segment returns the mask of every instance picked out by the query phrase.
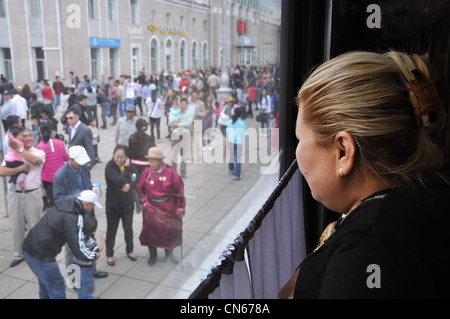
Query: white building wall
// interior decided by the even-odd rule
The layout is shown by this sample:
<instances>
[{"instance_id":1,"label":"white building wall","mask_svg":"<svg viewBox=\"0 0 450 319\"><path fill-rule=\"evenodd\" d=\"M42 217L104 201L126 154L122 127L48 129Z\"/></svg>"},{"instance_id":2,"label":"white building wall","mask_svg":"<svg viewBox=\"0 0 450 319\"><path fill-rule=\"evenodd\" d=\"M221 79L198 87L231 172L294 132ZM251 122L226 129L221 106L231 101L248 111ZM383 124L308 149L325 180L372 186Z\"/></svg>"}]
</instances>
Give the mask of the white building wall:
<instances>
[{"instance_id":1,"label":"white building wall","mask_svg":"<svg viewBox=\"0 0 450 319\"><path fill-rule=\"evenodd\" d=\"M171 38L173 57L172 72L181 72L180 54L181 42L185 43L186 69L191 69L193 60L192 53L193 42L197 44L197 59L199 68L204 68L203 45L206 43L208 67L221 68L222 26L222 0L138 0L137 24L131 24L131 0L94 0L94 16L89 18L88 9L91 0L40 0L41 11L39 17L29 17L28 0L5 0L7 17L0 19L0 48L11 48L13 63L13 81L19 85L27 83L33 86L37 79L35 48L43 48L45 56L45 77L53 82L55 75L61 75L64 82L68 83L70 79L69 72L74 70L80 78L92 75L90 37L109 39L120 39L120 47L115 49L115 78L122 74L131 74L134 60L139 70L144 68L149 72L151 63L151 40L156 39L158 43L157 73L166 68L166 42ZM244 1L228 0L226 7L227 27L226 44L229 66L235 66L238 60L238 46L237 21L247 22L247 35L254 45L253 54L253 64L259 64L267 58L272 63L278 63L280 20L271 18L248 5ZM97 45L97 76L110 76L110 47ZM108 10L109 2L112 7L112 19L110 19ZM133 52L137 53L137 57L133 57Z\"/></svg>"}]
</instances>

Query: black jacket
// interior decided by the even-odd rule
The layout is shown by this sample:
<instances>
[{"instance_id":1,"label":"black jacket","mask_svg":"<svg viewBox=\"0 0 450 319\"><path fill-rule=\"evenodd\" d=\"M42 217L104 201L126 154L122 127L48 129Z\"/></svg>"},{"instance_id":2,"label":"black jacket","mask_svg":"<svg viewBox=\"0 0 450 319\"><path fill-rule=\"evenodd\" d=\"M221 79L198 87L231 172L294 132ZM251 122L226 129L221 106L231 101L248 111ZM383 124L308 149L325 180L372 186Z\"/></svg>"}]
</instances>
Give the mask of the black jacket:
<instances>
[{"instance_id":1,"label":"black jacket","mask_svg":"<svg viewBox=\"0 0 450 319\"><path fill-rule=\"evenodd\" d=\"M294 298L450 298L450 258L448 242L448 231L450 223L450 187L436 187L429 191L422 188L402 188L379 192L363 202L341 222L334 233L325 243L302 262L294 293Z\"/></svg>"},{"instance_id":2,"label":"black jacket","mask_svg":"<svg viewBox=\"0 0 450 319\"><path fill-rule=\"evenodd\" d=\"M106 165L105 169L106 191L106 206L114 205L118 206L125 205L133 205L135 200L134 199L134 195L137 183L139 179L139 175L134 165L130 163L129 166L124 168L123 172L121 172L119 166L113 161L115 160L110 160ZM130 183L131 188L128 192L124 192L120 189L127 183ZM135 174L135 178L133 182L132 180L133 174Z\"/></svg>"},{"instance_id":3,"label":"black jacket","mask_svg":"<svg viewBox=\"0 0 450 319\"><path fill-rule=\"evenodd\" d=\"M54 207L48 210L38 223L31 229L25 239L22 247L24 251L33 257L40 260L50 262L54 262L56 257L61 251L63 246L67 243L70 249L77 258L86 261L92 261L96 259L96 254L85 246L83 241L84 237L83 231L84 213L83 208L80 202L69 197L63 208L57 209Z\"/></svg>"}]
</instances>

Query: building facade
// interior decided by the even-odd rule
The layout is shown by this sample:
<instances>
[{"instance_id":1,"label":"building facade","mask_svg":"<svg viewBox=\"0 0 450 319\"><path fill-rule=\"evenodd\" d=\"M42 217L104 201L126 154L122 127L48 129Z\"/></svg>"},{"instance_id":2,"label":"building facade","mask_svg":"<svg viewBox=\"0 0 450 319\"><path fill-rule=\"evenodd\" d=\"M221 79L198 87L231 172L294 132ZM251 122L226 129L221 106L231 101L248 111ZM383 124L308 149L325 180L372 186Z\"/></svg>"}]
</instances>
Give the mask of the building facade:
<instances>
[{"instance_id":1,"label":"building facade","mask_svg":"<svg viewBox=\"0 0 450 319\"><path fill-rule=\"evenodd\" d=\"M0 0L0 73L17 85L31 84L44 78L51 80L57 75L67 82L70 77L69 72L73 71L82 76L89 75L98 79L102 76L118 78L121 73L135 76L144 68L147 73L176 72L196 68L222 67L223 27L225 25L225 40L227 63L229 67L239 64L260 66L266 63L279 63L280 16L269 6L265 6L257 0L225 0L226 14L224 25L222 17L223 0Z\"/></svg>"}]
</instances>

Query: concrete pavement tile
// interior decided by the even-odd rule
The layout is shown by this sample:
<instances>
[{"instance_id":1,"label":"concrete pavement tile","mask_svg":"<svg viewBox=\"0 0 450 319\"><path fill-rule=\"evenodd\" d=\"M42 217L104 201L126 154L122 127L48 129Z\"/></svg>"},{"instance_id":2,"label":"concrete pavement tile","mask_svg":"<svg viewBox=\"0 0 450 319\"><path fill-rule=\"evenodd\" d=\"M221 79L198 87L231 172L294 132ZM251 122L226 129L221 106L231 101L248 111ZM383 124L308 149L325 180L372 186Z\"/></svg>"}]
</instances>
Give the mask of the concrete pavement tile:
<instances>
[{"instance_id":1,"label":"concrete pavement tile","mask_svg":"<svg viewBox=\"0 0 450 319\"><path fill-rule=\"evenodd\" d=\"M0 298L5 298L12 294L15 291L27 283L27 281L25 280L20 279L11 277L3 274L0 274L0 283L1 281L0 290Z\"/></svg>"},{"instance_id":2,"label":"concrete pavement tile","mask_svg":"<svg viewBox=\"0 0 450 319\"><path fill-rule=\"evenodd\" d=\"M198 242L204 235L204 233L195 231L192 231L183 227L183 247L195 247L195 246Z\"/></svg>"},{"instance_id":3,"label":"concrete pavement tile","mask_svg":"<svg viewBox=\"0 0 450 319\"><path fill-rule=\"evenodd\" d=\"M155 286L155 283L153 283L137 279L126 277L121 277L110 287L103 292L98 298L105 299L144 299Z\"/></svg>"},{"instance_id":4,"label":"concrete pavement tile","mask_svg":"<svg viewBox=\"0 0 450 319\"><path fill-rule=\"evenodd\" d=\"M184 270L182 271L178 269L171 272L161 281L161 285L180 289L190 291L196 290L195 289L200 284L202 277L208 273L201 269L200 270L194 268L184 267Z\"/></svg>"},{"instance_id":5,"label":"concrete pavement tile","mask_svg":"<svg viewBox=\"0 0 450 319\"><path fill-rule=\"evenodd\" d=\"M187 230L192 232L196 232L204 234L206 233L214 226L215 222L203 219L197 218L195 216L183 223L183 230Z\"/></svg>"},{"instance_id":6,"label":"concrete pavement tile","mask_svg":"<svg viewBox=\"0 0 450 319\"><path fill-rule=\"evenodd\" d=\"M216 222L220 221L227 212L227 209L219 206L219 207L214 208L206 207L201 208L195 215L195 218Z\"/></svg>"},{"instance_id":7,"label":"concrete pavement tile","mask_svg":"<svg viewBox=\"0 0 450 319\"><path fill-rule=\"evenodd\" d=\"M12 233L9 229L8 231L0 231L0 249L5 249L9 246L11 245L12 239Z\"/></svg>"},{"instance_id":8,"label":"concrete pavement tile","mask_svg":"<svg viewBox=\"0 0 450 319\"><path fill-rule=\"evenodd\" d=\"M117 275L113 273L108 272L108 276L105 278L95 278L95 285L94 298L98 298L104 293L122 277L121 275ZM109 270L105 267L98 267L102 270L107 271Z\"/></svg>"},{"instance_id":9,"label":"concrete pavement tile","mask_svg":"<svg viewBox=\"0 0 450 319\"><path fill-rule=\"evenodd\" d=\"M164 250L158 248L158 253L156 263L152 266L148 266L148 258L144 258L138 261L136 267L134 267L126 273L126 277L138 279L144 281L155 283L159 283L175 266L174 264L167 260L165 260ZM177 254L178 259L180 254Z\"/></svg>"},{"instance_id":10,"label":"concrete pavement tile","mask_svg":"<svg viewBox=\"0 0 450 319\"><path fill-rule=\"evenodd\" d=\"M12 293L5 297L5 299L38 299L39 297L39 286L37 282L25 282L25 284L14 290Z\"/></svg>"},{"instance_id":11,"label":"concrete pavement tile","mask_svg":"<svg viewBox=\"0 0 450 319\"><path fill-rule=\"evenodd\" d=\"M21 263L16 266L12 268L8 268L2 272L2 275L5 275L14 278L21 279L27 281L29 281L36 277L35 276L27 264L25 260L24 259Z\"/></svg>"},{"instance_id":12,"label":"concrete pavement tile","mask_svg":"<svg viewBox=\"0 0 450 319\"><path fill-rule=\"evenodd\" d=\"M190 252L184 259L184 266L187 267L196 269L200 270L201 269L208 273L211 268L217 261L220 255L219 253L213 253L209 250L202 249L194 247Z\"/></svg>"},{"instance_id":13,"label":"concrete pavement tile","mask_svg":"<svg viewBox=\"0 0 450 319\"><path fill-rule=\"evenodd\" d=\"M190 291L182 290L178 288L168 287L167 287L163 285L159 285L153 289L145 298L146 299L187 299L190 295L192 292Z\"/></svg>"}]
</instances>

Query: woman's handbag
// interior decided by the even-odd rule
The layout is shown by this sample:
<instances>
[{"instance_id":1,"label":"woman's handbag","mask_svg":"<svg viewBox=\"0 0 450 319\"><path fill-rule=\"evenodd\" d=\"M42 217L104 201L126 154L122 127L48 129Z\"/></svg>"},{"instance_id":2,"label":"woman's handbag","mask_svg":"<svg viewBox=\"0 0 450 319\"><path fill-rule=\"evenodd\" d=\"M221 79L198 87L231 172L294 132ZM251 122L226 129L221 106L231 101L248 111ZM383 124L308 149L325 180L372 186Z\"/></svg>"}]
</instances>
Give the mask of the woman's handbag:
<instances>
[{"instance_id":1,"label":"woman's handbag","mask_svg":"<svg viewBox=\"0 0 450 319\"><path fill-rule=\"evenodd\" d=\"M228 106L226 106L222 111L219 116L218 120L218 124L222 125L223 126L227 126L230 119L230 118L226 113L225 115L225 110L226 110Z\"/></svg>"},{"instance_id":2,"label":"woman's handbag","mask_svg":"<svg viewBox=\"0 0 450 319\"><path fill-rule=\"evenodd\" d=\"M261 113L257 115L256 120L256 121L261 123L262 122L266 122L266 113Z\"/></svg>"}]
</instances>

